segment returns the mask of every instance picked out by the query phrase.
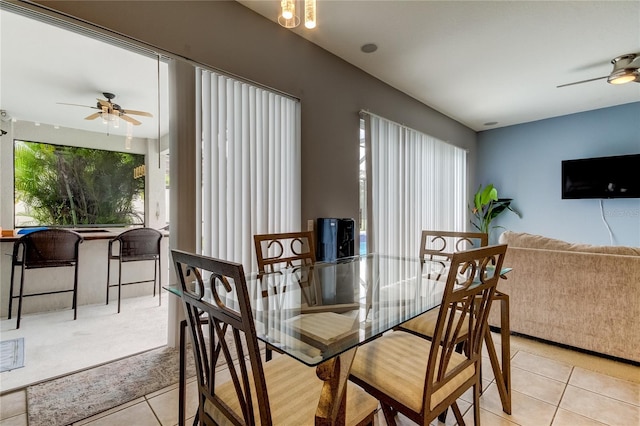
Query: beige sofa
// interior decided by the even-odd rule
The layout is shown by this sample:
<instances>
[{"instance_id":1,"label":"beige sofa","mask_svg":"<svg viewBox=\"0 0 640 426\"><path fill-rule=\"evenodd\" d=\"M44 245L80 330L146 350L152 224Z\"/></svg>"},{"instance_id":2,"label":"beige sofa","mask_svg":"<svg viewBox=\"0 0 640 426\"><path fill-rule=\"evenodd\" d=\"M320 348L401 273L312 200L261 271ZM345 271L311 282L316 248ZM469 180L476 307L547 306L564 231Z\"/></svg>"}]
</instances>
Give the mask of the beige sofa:
<instances>
[{"instance_id":1,"label":"beige sofa","mask_svg":"<svg viewBox=\"0 0 640 426\"><path fill-rule=\"evenodd\" d=\"M510 303L510 327L513 332L640 363L640 248L573 244L540 236L507 231L501 235L499 242L509 244L503 266L513 268L505 280L500 281L498 289L509 295ZM490 325L499 327L499 303L491 309Z\"/></svg>"}]
</instances>

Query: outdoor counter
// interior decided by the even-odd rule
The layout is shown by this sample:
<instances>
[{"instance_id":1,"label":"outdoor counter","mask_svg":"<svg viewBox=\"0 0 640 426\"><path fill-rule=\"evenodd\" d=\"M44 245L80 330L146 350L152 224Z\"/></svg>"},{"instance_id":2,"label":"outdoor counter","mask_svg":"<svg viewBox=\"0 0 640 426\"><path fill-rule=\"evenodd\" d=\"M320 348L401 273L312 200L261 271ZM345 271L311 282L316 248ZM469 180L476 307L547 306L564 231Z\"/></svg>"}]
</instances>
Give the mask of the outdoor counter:
<instances>
[{"instance_id":1,"label":"outdoor counter","mask_svg":"<svg viewBox=\"0 0 640 426\"><path fill-rule=\"evenodd\" d=\"M78 284L78 306L106 303L106 287L108 246L109 240L129 228L114 228L112 229L73 229L83 236L84 240L79 247ZM34 269L25 271L25 293L33 293L73 287L73 268L69 267L56 268ZM21 234L8 237L0 237L0 316L5 319L8 314L9 293L11 278L12 256L15 241L19 240ZM23 314L42 312L71 308L71 293L65 293L25 298L23 302ZM122 282L153 279L153 261L132 263L123 265ZM153 296L153 283L147 283L122 287L122 298L136 297L146 295ZM168 283L168 232L164 231L161 243L161 265L162 283ZM111 284L117 284L118 274L118 261L112 261L111 270ZM110 303L117 311L117 288L112 288L110 292ZM16 266L14 289L16 295L19 289L20 271ZM17 298L14 304L14 316L17 311Z\"/></svg>"}]
</instances>

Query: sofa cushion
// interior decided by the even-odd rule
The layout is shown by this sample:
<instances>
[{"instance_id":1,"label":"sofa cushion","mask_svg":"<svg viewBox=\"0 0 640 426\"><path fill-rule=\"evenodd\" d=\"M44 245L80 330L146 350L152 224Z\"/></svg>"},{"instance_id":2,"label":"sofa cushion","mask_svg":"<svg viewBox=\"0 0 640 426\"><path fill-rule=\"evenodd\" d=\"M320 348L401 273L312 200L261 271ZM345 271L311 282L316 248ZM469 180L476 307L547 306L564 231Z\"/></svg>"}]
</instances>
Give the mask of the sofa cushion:
<instances>
[{"instance_id":1,"label":"sofa cushion","mask_svg":"<svg viewBox=\"0 0 640 426\"><path fill-rule=\"evenodd\" d=\"M621 255L640 256L640 248L621 246L600 246L585 244L576 244L563 241L542 236L525 233L519 233L510 231L506 231L501 235L499 240L501 244L507 244L511 247L515 247L539 249L595 253Z\"/></svg>"}]
</instances>

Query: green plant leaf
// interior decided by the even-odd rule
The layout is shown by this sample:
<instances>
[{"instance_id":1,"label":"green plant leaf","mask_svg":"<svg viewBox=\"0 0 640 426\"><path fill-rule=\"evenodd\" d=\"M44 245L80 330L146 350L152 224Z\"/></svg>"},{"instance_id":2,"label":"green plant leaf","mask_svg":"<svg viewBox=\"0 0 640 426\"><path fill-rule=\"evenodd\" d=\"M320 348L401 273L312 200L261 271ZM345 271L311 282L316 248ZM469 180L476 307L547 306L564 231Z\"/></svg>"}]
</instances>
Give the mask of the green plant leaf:
<instances>
[{"instance_id":1,"label":"green plant leaf","mask_svg":"<svg viewBox=\"0 0 640 426\"><path fill-rule=\"evenodd\" d=\"M476 220L472 221L472 225L481 232L489 233L491 227L490 225L492 221L506 210L510 210L520 217L520 214L510 206L512 199L504 198L498 198L497 188L492 184L488 184L483 188L481 184L474 196L474 207L471 211Z\"/></svg>"}]
</instances>

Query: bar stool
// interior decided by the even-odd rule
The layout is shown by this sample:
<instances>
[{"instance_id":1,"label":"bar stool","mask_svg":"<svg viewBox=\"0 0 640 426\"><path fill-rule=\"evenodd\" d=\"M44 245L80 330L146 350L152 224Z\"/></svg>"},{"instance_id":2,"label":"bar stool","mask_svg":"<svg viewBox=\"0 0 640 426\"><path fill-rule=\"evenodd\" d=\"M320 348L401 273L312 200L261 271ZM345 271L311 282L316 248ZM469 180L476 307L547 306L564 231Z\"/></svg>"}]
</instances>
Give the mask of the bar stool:
<instances>
[{"instance_id":1,"label":"bar stool","mask_svg":"<svg viewBox=\"0 0 640 426\"><path fill-rule=\"evenodd\" d=\"M23 298L27 297L72 292L72 308L74 312L74 321L77 317L77 299L79 244L83 242L83 236L73 231L62 229L45 229L28 233L15 242L13 251L9 303L8 319L12 318L13 299L18 298L17 330L20 326ZM25 271L30 269L64 267L74 266L74 279L73 288L36 293L24 294L24 283ZM14 296L14 279L16 266L21 266L21 273L19 295Z\"/></svg>"},{"instance_id":2,"label":"bar stool","mask_svg":"<svg viewBox=\"0 0 640 426\"><path fill-rule=\"evenodd\" d=\"M120 313L121 305L121 290L123 285L129 285L150 282L154 282L154 290L153 295L156 296L156 282L158 287L159 305L161 305L161 277L160 242L162 238L161 232L151 228L137 228L123 232L109 241L108 248L108 261L106 295L106 304L109 304L109 291L110 287L118 287L118 313ZM154 261L154 274L153 279L140 280L122 283L122 263L139 262L140 261ZM117 284L110 284L110 269L112 260L118 260L118 265L119 271ZM113 254L113 245L116 241L120 244L117 254Z\"/></svg>"}]
</instances>

